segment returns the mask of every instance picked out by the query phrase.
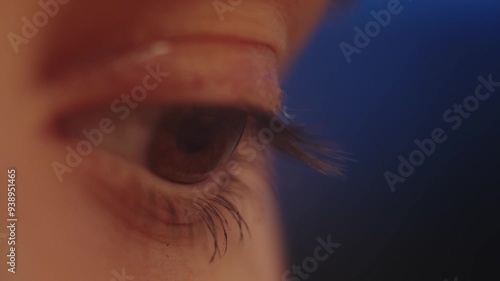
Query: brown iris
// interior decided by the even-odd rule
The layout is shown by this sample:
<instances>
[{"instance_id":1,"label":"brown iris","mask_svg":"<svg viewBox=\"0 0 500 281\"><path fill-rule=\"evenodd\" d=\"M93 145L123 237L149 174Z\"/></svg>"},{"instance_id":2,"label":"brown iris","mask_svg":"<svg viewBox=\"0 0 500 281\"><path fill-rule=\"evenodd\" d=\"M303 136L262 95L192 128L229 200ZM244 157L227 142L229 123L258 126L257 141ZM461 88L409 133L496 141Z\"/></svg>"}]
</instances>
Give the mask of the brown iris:
<instances>
[{"instance_id":1,"label":"brown iris","mask_svg":"<svg viewBox=\"0 0 500 281\"><path fill-rule=\"evenodd\" d=\"M201 181L212 171L228 159L240 140L246 124L247 114L240 110L225 108L191 107L167 109L162 115L153 135L147 154L149 168L158 175L170 181L182 183L192 183Z\"/></svg>"}]
</instances>

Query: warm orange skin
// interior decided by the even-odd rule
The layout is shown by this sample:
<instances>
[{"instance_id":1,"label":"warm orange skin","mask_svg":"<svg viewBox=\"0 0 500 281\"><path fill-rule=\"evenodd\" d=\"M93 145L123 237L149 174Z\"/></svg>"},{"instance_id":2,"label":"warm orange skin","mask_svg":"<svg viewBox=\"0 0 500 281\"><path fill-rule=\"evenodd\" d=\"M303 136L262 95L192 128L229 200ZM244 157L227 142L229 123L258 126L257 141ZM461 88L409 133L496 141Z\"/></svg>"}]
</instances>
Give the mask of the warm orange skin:
<instances>
[{"instance_id":1,"label":"warm orange skin","mask_svg":"<svg viewBox=\"0 0 500 281\"><path fill-rule=\"evenodd\" d=\"M327 5L325 0L304 1L278 0L245 0L232 11L224 13L224 21L220 20L211 2L207 0L119 1L70 0L27 44L19 45L19 53L15 53L9 40L5 36L0 45L1 67L0 84L3 100L0 105L2 163L0 172L4 180L8 168L17 168L18 261L16 275L5 271L4 240L0 243L2 251L0 280L49 281L70 280L114 280L113 270L120 273L123 267L128 276L135 276L135 280L218 280L252 280L271 281L280 280L284 269L279 223L263 165L245 171L243 176L253 182L259 200L245 202L240 206L252 231L252 236L240 248L232 238L229 251L223 258L208 265L204 243L177 237L166 244L140 234L120 222L103 208L96 206L85 190L91 182L83 169L65 176L65 180L59 184L50 163L65 158L65 152L60 143L56 143L47 126L56 111L60 111L79 102L65 101L68 92L57 92L69 88L48 86L44 79L52 64L64 69L66 64L75 63L77 68L80 61L75 58L82 49L96 51L97 41L112 50L124 45L108 40L113 33L130 34L135 30L154 29L148 36L155 40L172 37L194 41L183 51L199 58L200 63L190 70L202 72L215 60L223 67L236 69L230 76L232 91L222 91L204 96L174 95L154 96L157 103L191 102L198 97L207 103L238 103L267 108L279 103L279 91L275 82L277 75L261 88L269 92L267 99L256 99L252 93L254 85L245 80L245 68L240 69L236 58L247 55L248 48L256 48L256 54L248 58L257 62L254 71L262 73L261 69L277 69L281 76L294 55L302 46ZM21 17L31 18L40 8L36 1L3 1L0 16L2 34L21 33ZM215 77L207 70L200 92L210 88ZM4 221L6 192L0 194L2 226ZM167 82L170 92L184 88L185 84ZM261 53L259 45L263 45L269 50ZM124 44L139 44L143 41L131 41Z\"/></svg>"}]
</instances>

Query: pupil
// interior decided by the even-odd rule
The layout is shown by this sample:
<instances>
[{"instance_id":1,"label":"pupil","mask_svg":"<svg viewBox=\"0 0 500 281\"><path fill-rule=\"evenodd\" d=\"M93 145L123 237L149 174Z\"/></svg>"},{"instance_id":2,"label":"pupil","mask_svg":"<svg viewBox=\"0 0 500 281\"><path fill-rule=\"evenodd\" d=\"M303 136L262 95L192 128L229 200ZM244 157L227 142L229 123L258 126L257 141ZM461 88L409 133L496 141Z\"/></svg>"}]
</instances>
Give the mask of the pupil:
<instances>
[{"instance_id":1,"label":"pupil","mask_svg":"<svg viewBox=\"0 0 500 281\"><path fill-rule=\"evenodd\" d=\"M193 154L198 153L210 146L213 140L214 134L214 118L211 118L211 116L205 116L201 114L194 114L189 116L183 120L177 131L177 139L176 141L178 149L187 154Z\"/></svg>"},{"instance_id":2,"label":"pupil","mask_svg":"<svg viewBox=\"0 0 500 281\"><path fill-rule=\"evenodd\" d=\"M228 159L238 144L244 130L247 118L246 112L224 108L192 107L180 107L178 108L167 108L158 121L158 125L149 145L147 159L150 170L165 179L180 183L192 183L199 182L206 178L210 172L217 168L220 164Z\"/></svg>"}]
</instances>

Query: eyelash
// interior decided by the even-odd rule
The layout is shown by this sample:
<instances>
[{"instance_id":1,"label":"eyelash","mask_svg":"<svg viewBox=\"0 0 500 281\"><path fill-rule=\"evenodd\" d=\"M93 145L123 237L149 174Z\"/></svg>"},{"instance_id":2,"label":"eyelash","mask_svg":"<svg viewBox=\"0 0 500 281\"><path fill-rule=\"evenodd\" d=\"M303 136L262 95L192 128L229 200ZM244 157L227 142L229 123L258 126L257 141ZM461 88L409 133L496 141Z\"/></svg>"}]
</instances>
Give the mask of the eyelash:
<instances>
[{"instance_id":1,"label":"eyelash","mask_svg":"<svg viewBox=\"0 0 500 281\"><path fill-rule=\"evenodd\" d=\"M226 194L221 193L216 195L215 198L205 199L201 199L203 204L197 204L196 212L200 215L205 225L209 231L212 237L214 250L209 262L214 262L217 255L221 257L227 252L228 246L228 233L229 223L228 219L219 208L223 208L228 211L237 224L240 232L240 244L244 239L244 231L246 230L249 235L251 230L235 204L230 201L229 196L235 196L234 190L243 190L248 191L250 188L236 177L230 177L230 186L227 186ZM221 227L224 237L223 246L224 248L221 253L218 231L218 224ZM236 187L240 184L239 188Z\"/></svg>"}]
</instances>

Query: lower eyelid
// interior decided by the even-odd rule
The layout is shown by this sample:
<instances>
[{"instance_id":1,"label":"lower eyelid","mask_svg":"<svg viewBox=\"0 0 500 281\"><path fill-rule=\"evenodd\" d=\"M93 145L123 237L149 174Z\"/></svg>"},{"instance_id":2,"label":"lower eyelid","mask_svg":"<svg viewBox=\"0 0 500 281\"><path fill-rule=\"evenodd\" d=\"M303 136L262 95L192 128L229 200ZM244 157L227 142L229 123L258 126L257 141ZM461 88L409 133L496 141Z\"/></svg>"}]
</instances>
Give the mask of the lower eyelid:
<instances>
[{"instance_id":1,"label":"lower eyelid","mask_svg":"<svg viewBox=\"0 0 500 281\"><path fill-rule=\"evenodd\" d=\"M109 152L96 149L84 162L80 171L85 174L88 181L87 188L83 192L101 208L126 229L162 243L184 243L192 246L192 239L208 239L207 243L213 239L219 239L220 237L209 238L211 231L202 217L219 211L222 215L211 219L217 230L217 237L223 233L219 224L226 220L233 224L232 231L240 232L232 235L241 236L250 231L238 209L241 204L253 206L254 202L254 190L239 175L231 176L229 183L218 190L213 188L216 184L212 178L194 185L181 185L164 181L143 168ZM228 160L239 164L241 169L248 171L254 170L255 163L248 163L239 155L234 155ZM203 205L207 199L225 200L229 203L215 208ZM216 174L227 168L223 167L213 172ZM218 247L224 248L224 242L219 242ZM228 210L228 204L233 210Z\"/></svg>"}]
</instances>

